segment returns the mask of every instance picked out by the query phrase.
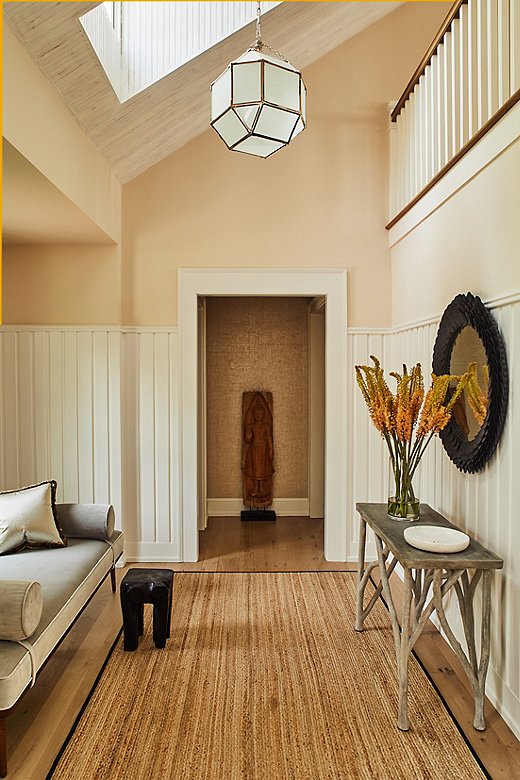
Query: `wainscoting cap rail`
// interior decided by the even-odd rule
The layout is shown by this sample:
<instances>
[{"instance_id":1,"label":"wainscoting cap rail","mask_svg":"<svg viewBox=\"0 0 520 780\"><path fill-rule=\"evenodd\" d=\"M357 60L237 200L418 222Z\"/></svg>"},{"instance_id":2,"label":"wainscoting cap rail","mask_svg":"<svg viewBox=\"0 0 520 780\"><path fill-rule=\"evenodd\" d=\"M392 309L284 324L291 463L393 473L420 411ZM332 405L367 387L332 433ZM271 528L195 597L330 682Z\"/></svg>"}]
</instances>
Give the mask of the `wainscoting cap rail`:
<instances>
[{"instance_id":1,"label":"wainscoting cap rail","mask_svg":"<svg viewBox=\"0 0 520 780\"><path fill-rule=\"evenodd\" d=\"M178 325L126 325L82 324L78 325L70 324L63 325L57 324L18 324L0 323L0 331L9 332L15 331L20 332L84 332L107 333L118 333L122 334L129 333L178 333Z\"/></svg>"},{"instance_id":2,"label":"wainscoting cap rail","mask_svg":"<svg viewBox=\"0 0 520 780\"><path fill-rule=\"evenodd\" d=\"M406 323L393 327L379 327L381 328L348 326L347 331L349 335L393 335L402 333L409 330L439 323L442 313L439 314ZM491 310L520 302L520 291L517 291L481 300L485 306Z\"/></svg>"}]
</instances>

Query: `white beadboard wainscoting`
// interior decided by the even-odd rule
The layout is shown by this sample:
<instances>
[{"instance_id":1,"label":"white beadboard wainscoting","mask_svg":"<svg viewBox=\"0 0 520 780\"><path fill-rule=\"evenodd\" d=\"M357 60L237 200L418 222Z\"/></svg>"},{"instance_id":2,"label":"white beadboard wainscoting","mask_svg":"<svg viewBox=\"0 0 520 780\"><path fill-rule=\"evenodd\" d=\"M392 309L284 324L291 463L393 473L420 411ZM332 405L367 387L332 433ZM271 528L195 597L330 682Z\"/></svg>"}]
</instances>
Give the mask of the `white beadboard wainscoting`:
<instances>
[{"instance_id":1,"label":"white beadboard wainscoting","mask_svg":"<svg viewBox=\"0 0 520 780\"><path fill-rule=\"evenodd\" d=\"M6 490L52 478L58 481L58 502L75 502L114 503L121 518L122 493L121 454L121 357L120 353L121 339L119 329L32 327L4 327L0 329L0 471L1 488Z\"/></svg>"},{"instance_id":2,"label":"white beadboard wainscoting","mask_svg":"<svg viewBox=\"0 0 520 780\"><path fill-rule=\"evenodd\" d=\"M180 561L182 553L181 537L182 527L181 519L180 440L180 369L179 340L177 329L127 329L122 333L123 345L122 349L123 403L123 447L125 552L128 560L149 561Z\"/></svg>"},{"instance_id":3,"label":"white beadboard wainscoting","mask_svg":"<svg viewBox=\"0 0 520 780\"><path fill-rule=\"evenodd\" d=\"M126 534L126 557L136 561L181 561L180 388L180 340L176 328L136 328L4 326L0 330L0 489L10 489L51 477L58 480L60 501L112 501ZM509 364L511 391L506 427L497 452L482 473L466 476L452 465L438 440L432 442L423 462L417 485L419 497L505 559L504 570L493 575L492 651L487 693L516 734L520 736L520 531L514 508L514 486L520 467L520 407L515 402L515 388L520 386L520 294L488 303L504 336ZM384 444L372 425L355 379L354 364L368 362L370 354L378 356L387 372L420 360L427 378L438 322L425 322L390 331L349 329L348 336L349 365L347 506L348 560L357 559L358 521L354 506L357 501L384 501L387 495L388 459ZM457 623L457 608L453 603L452 620ZM463 643L461 625L456 630ZM375 557L372 543L367 552Z\"/></svg>"},{"instance_id":4,"label":"white beadboard wainscoting","mask_svg":"<svg viewBox=\"0 0 520 780\"><path fill-rule=\"evenodd\" d=\"M58 481L58 501L114 503L118 523L125 531L125 557L130 560L180 560L179 470L179 367L177 330L143 328L138 330L96 326L2 326L0 332L0 489L6 490L52 478Z\"/></svg>"}]
</instances>

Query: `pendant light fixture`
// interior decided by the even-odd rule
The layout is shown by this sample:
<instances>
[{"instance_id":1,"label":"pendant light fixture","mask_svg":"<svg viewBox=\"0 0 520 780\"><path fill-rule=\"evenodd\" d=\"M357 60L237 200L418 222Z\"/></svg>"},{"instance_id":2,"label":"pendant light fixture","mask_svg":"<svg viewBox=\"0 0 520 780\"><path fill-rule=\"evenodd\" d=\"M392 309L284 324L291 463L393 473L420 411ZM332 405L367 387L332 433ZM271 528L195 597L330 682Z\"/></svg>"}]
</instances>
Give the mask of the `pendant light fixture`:
<instances>
[{"instance_id":1,"label":"pendant light fixture","mask_svg":"<svg viewBox=\"0 0 520 780\"><path fill-rule=\"evenodd\" d=\"M242 56L230 63L226 69L211 85L211 124L230 150L266 158L286 145L306 127L306 89L301 74L280 54L261 40L260 5L258 1L255 42ZM264 53L267 48L271 54Z\"/></svg>"}]
</instances>

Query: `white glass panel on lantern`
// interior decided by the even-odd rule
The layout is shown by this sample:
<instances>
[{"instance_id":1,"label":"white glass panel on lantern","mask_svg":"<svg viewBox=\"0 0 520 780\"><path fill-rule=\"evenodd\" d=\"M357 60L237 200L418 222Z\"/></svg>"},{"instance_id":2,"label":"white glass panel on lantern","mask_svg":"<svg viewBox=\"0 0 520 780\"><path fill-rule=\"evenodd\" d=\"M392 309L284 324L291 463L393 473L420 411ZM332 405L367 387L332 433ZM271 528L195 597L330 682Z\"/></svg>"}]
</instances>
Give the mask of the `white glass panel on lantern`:
<instances>
[{"instance_id":1,"label":"white glass panel on lantern","mask_svg":"<svg viewBox=\"0 0 520 780\"><path fill-rule=\"evenodd\" d=\"M219 119L212 125L226 143L230 147L246 136L248 132L239 118L231 108Z\"/></svg>"},{"instance_id":2,"label":"white glass panel on lantern","mask_svg":"<svg viewBox=\"0 0 520 780\"><path fill-rule=\"evenodd\" d=\"M291 138L293 138L301 132L305 127L305 126L301 118L302 117L300 117L297 122Z\"/></svg>"},{"instance_id":3,"label":"white glass panel on lantern","mask_svg":"<svg viewBox=\"0 0 520 780\"><path fill-rule=\"evenodd\" d=\"M267 102L286 107L300 111L300 94L299 85L300 77L297 72L272 64L266 62L264 68L264 98Z\"/></svg>"},{"instance_id":4,"label":"white glass panel on lantern","mask_svg":"<svg viewBox=\"0 0 520 780\"><path fill-rule=\"evenodd\" d=\"M211 98L212 102L211 117L213 120L220 116L230 105L231 101L231 71L229 66L213 84L211 91Z\"/></svg>"},{"instance_id":5,"label":"white glass panel on lantern","mask_svg":"<svg viewBox=\"0 0 520 780\"><path fill-rule=\"evenodd\" d=\"M255 128L256 134L279 140L288 143L296 123L299 117L297 114L268 106L264 105L261 110L259 118Z\"/></svg>"},{"instance_id":6,"label":"white glass panel on lantern","mask_svg":"<svg viewBox=\"0 0 520 780\"><path fill-rule=\"evenodd\" d=\"M234 147L234 150L265 158L285 145L284 143L262 138L251 136L242 141Z\"/></svg>"},{"instance_id":7,"label":"white glass panel on lantern","mask_svg":"<svg viewBox=\"0 0 520 780\"><path fill-rule=\"evenodd\" d=\"M232 63L232 69L233 73L232 80L232 100L233 104L257 102L261 100L261 62Z\"/></svg>"},{"instance_id":8,"label":"white glass panel on lantern","mask_svg":"<svg viewBox=\"0 0 520 780\"><path fill-rule=\"evenodd\" d=\"M236 107L235 110L242 120L246 126L250 129L252 129L257 116L259 111L259 105L257 104L252 106L244 106Z\"/></svg>"},{"instance_id":9,"label":"white glass panel on lantern","mask_svg":"<svg viewBox=\"0 0 520 780\"><path fill-rule=\"evenodd\" d=\"M305 85L302 79L300 80L301 100L301 112L304 120L305 122L306 116L306 101L307 93Z\"/></svg>"}]
</instances>

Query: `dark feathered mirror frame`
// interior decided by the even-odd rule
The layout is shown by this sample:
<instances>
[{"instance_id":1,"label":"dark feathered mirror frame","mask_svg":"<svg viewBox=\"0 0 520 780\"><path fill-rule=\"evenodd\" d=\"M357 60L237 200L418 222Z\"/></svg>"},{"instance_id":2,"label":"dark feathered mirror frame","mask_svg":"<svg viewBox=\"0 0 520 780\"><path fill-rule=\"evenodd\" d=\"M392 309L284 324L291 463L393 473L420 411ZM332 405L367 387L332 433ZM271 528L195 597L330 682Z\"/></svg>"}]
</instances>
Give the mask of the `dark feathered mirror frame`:
<instances>
[{"instance_id":1,"label":"dark feathered mirror frame","mask_svg":"<svg viewBox=\"0 0 520 780\"><path fill-rule=\"evenodd\" d=\"M504 342L496 322L479 297L469 293L456 296L443 313L439 327L433 353L433 372L437 375L451 373L450 366L452 353L457 336L467 326L474 328L481 340L486 354L489 374L488 409L483 425L473 440L469 440L462 432L453 418L439 435L449 457L461 471L475 473L482 469L494 453L503 431L507 411L509 384L507 360Z\"/></svg>"}]
</instances>

